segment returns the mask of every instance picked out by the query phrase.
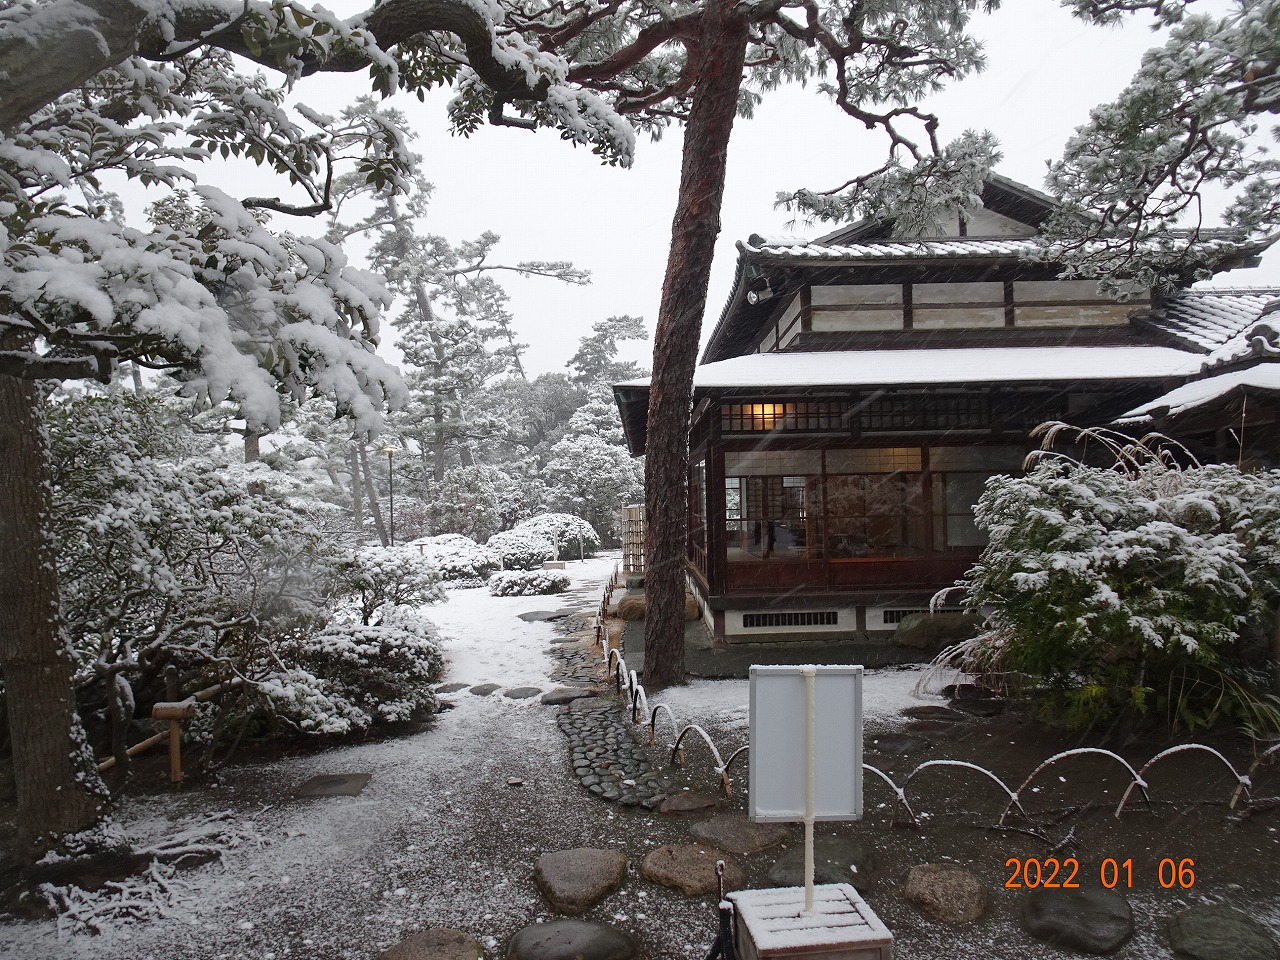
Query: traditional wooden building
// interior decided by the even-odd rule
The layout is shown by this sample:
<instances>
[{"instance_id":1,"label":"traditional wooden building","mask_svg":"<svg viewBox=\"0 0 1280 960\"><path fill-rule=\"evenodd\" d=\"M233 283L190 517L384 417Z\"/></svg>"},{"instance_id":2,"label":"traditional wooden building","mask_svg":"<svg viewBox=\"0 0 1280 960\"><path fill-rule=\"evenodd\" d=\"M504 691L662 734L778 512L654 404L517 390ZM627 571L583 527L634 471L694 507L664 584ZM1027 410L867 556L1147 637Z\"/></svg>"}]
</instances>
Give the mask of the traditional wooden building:
<instances>
[{"instance_id":1,"label":"traditional wooden building","mask_svg":"<svg viewBox=\"0 0 1280 960\"><path fill-rule=\"evenodd\" d=\"M982 194L983 209L969 211L944 234L906 239L895 237L892 223L858 223L813 241L754 237L740 245L735 282L696 372L691 443L688 574L716 638L729 641L803 636L856 637L891 631L906 614L925 609L930 596L965 573L984 544L971 512L988 476L1021 469L1033 427L1050 419L1088 425L1144 416L1144 406L1202 374L1206 358L1260 319L1279 291L1185 292L1164 299L1147 292L1122 304L1099 294L1095 282L1061 278L1061 266L1044 260L1034 235L1054 206L1051 198L1002 178L991 178ZM648 380L614 386L630 451L644 452ZM1244 247L1212 235L1199 247L1203 265L1216 272L1253 264L1266 243Z\"/></svg>"}]
</instances>

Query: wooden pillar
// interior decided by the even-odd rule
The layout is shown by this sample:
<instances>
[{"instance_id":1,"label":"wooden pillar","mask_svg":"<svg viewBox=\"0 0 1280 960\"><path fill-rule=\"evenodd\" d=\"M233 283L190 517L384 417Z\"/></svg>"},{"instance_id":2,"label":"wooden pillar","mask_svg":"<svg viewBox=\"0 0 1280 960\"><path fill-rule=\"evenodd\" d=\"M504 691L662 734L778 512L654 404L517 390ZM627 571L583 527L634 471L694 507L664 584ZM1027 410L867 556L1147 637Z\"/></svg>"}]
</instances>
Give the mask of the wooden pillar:
<instances>
[{"instance_id":1,"label":"wooden pillar","mask_svg":"<svg viewBox=\"0 0 1280 960\"><path fill-rule=\"evenodd\" d=\"M726 562L726 514L725 477L719 400L712 402L709 418L706 452L707 516L707 577L710 595L709 599L724 597L726 590L727 579Z\"/></svg>"}]
</instances>

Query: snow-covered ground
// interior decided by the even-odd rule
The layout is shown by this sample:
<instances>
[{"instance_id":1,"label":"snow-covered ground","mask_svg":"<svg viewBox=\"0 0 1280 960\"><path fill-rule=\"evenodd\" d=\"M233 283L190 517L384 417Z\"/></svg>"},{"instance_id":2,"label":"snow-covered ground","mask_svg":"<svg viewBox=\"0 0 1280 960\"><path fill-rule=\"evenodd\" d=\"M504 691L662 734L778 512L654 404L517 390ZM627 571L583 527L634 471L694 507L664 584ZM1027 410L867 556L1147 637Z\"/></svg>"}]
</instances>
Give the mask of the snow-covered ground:
<instances>
[{"instance_id":1,"label":"snow-covered ground","mask_svg":"<svg viewBox=\"0 0 1280 960\"><path fill-rule=\"evenodd\" d=\"M583 790L571 773L568 744L556 725L557 709L531 699L473 695L464 690L446 697L455 704L425 733L281 759L240 763L224 770L217 785L192 785L178 793L128 799L117 813L125 828L142 844L164 843L191 831L219 832L230 847L220 862L117 890L77 905L82 916L107 903L128 901L147 921L103 920L101 935L91 935L72 920L0 923L0 956L8 960L281 960L372 960L411 930L443 925L466 930L486 945L490 960L502 956L508 937L525 925L555 918L532 882L533 865L540 853L582 846L612 847L626 852L631 866L624 887L585 916L626 929L643 945L644 960L701 960L715 935L714 897L690 898L639 878L639 861L657 844L690 842L689 821L614 807ZM576 607L591 615L615 560L604 558L570 565L571 593L553 597L493 598L483 588L451 592L449 602L428 611L446 637L447 682L550 688L552 624L520 621L520 612ZM872 905L887 911L904 954L928 960L974 960L991 956L1036 960L1059 955L1020 936L1014 915L998 915L961 939L926 924L889 894L887 883ZM703 723L724 751L746 741L747 681L699 681L654 696L652 703L666 702L680 720ZM914 693L919 670L884 670L865 675L864 702L868 725L898 725L902 708L922 702ZM879 822L862 830L880 847L920 844L916 862L945 856L949 835L895 831ZM317 774L372 773L361 796L299 799L295 787ZM694 788L715 792L718 783L695 748L689 751ZM760 886L775 850L748 863L753 884ZM747 770L734 767L739 805ZM1006 852L988 857L998 868Z\"/></svg>"}]
</instances>

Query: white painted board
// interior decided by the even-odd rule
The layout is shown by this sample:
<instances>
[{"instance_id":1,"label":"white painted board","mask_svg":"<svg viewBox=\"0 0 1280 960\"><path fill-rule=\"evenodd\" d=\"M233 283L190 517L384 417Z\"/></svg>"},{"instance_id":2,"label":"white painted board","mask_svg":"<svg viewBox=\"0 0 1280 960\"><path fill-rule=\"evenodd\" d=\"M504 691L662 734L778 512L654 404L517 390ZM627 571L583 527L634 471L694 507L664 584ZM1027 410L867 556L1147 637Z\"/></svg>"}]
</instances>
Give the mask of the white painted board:
<instances>
[{"instance_id":1,"label":"white painted board","mask_svg":"<svg viewBox=\"0 0 1280 960\"><path fill-rule=\"evenodd\" d=\"M807 720L805 666L751 666L750 673L749 814L754 821L788 822L804 820L806 792ZM814 666L814 813L816 821L861 819L862 807L862 666Z\"/></svg>"}]
</instances>

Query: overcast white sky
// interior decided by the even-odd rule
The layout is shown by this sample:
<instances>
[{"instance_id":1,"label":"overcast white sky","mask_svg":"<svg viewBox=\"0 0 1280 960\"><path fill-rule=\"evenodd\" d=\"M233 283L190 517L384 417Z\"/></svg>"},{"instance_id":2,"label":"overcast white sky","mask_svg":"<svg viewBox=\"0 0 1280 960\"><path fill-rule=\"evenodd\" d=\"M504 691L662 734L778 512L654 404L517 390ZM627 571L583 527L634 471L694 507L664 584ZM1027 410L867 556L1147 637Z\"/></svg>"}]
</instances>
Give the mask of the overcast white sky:
<instances>
[{"instance_id":1,"label":"overcast white sky","mask_svg":"<svg viewBox=\"0 0 1280 960\"><path fill-rule=\"evenodd\" d=\"M485 128L467 140L448 134L445 91L422 104L413 98L396 98L418 134L425 174L437 187L429 224L431 231L458 241L492 229L504 238L499 250L503 260L568 259L593 273L593 285L575 289L544 280L506 279L518 331L529 347L524 363L531 374L560 370L594 320L621 313L643 315L651 331L656 317L678 181L682 130L675 128L659 144L641 140L632 169L603 167L588 150L573 148L551 131L536 133L508 128ZM1005 158L999 172L1029 185L1041 188L1046 161L1057 156L1072 130L1087 119L1089 107L1113 97L1134 73L1142 53L1155 39L1140 19L1120 30L1080 24L1051 0L1017 0L992 16L978 17L975 32L987 46L988 71L956 85L929 104L942 119L940 138L945 142L968 128L990 129L1000 140ZM723 307L733 275L736 242L754 233L787 233L790 215L773 207L776 191L804 186L825 189L876 166L884 156L885 140L846 117L821 92L796 87L769 93L754 119L737 121L731 146L721 235L713 265L704 339ZM358 95L362 76L308 78L298 85L300 101L333 112ZM1272 251L1259 269L1224 274L1217 285L1280 285L1280 255ZM790 231L814 237L832 228L800 223ZM342 16L358 12L364 3L342 0L334 5ZM648 366L648 345L637 346L627 354Z\"/></svg>"}]
</instances>

